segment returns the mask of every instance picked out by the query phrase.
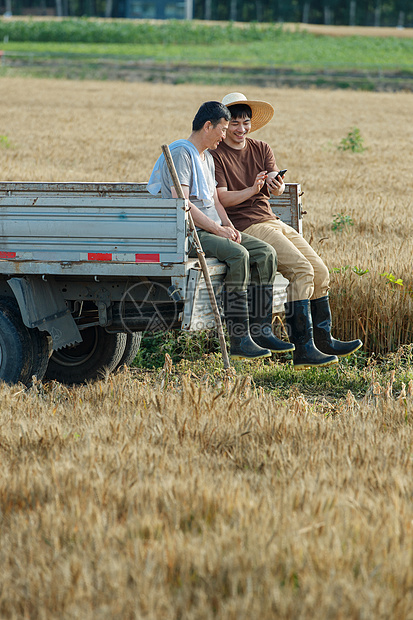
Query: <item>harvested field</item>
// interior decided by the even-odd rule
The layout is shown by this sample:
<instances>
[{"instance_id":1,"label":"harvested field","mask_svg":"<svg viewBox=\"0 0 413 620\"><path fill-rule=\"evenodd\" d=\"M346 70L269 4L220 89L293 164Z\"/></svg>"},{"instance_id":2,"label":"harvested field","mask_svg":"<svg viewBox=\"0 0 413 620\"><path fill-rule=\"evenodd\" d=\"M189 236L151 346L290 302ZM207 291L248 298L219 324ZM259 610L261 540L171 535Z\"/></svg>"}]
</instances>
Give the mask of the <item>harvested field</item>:
<instances>
[{"instance_id":1,"label":"harvested field","mask_svg":"<svg viewBox=\"0 0 413 620\"><path fill-rule=\"evenodd\" d=\"M198 388L188 376L177 387L168 382L167 371L161 372L154 383L127 371L90 386L70 390L60 385L36 386L27 392L0 386L2 475L0 485L2 584L0 614L2 618L202 619L381 618L411 619L413 606L412 421L412 390L398 401L377 384L363 401L357 403L350 393L342 403L311 405L301 396L281 402L253 387L249 380L223 383L221 390L205 383Z\"/></svg>"},{"instance_id":2,"label":"harvested field","mask_svg":"<svg viewBox=\"0 0 413 620\"><path fill-rule=\"evenodd\" d=\"M394 371L389 382L379 381L373 364L361 372L369 387L361 400L349 392L346 398L327 401L322 396L314 403L298 393L285 400L256 387L250 377L197 376L194 364L181 365L173 373L168 359L163 370L149 374L126 369L91 385L69 389L57 383L35 384L30 390L0 385L0 430L1 618L161 620L223 619L413 619L413 513L412 506L413 380L393 394ZM407 342L411 333L412 181L411 94L389 94L247 89L248 97L267 99L276 106L276 118L256 135L270 141L280 166L288 168L288 179L302 182L306 210L305 233L333 270L332 297L338 331L365 335L371 347ZM146 180L163 143L189 134L193 112L204 99L220 99L228 90L204 87L1 79L2 111L0 122L0 176L1 180L138 181ZM367 149L364 153L342 152L336 147L355 125L359 128ZM353 219L341 232L331 230L334 215L340 213ZM403 279L403 287L380 275L385 271ZM370 271L359 276L353 267Z\"/></svg>"},{"instance_id":3,"label":"harvested field","mask_svg":"<svg viewBox=\"0 0 413 620\"><path fill-rule=\"evenodd\" d=\"M318 24L284 24L283 27L295 31L297 28L317 35L334 36L356 36L410 38L413 38L413 28L382 27L364 26L337 26Z\"/></svg>"}]
</instances>

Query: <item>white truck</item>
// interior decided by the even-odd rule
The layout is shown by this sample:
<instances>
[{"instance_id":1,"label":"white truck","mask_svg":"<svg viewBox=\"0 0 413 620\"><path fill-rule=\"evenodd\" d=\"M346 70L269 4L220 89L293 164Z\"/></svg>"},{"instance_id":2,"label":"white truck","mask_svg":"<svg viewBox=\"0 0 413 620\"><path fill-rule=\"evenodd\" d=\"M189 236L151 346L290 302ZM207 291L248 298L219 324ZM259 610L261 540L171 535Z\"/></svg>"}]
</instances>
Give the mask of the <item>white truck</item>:
<instances>
[{"instance_id":1,"label":"white truck","mask_svg":"<svg viewBox=\"0 0 413 620\"><path fill-rule=\"evenodd\" d=\"M142 332L165 331L171 329L197 330L214 328L215 322L198 258L191 258L191 237L188 226L186 200L164 199L148 194L145 183L62 183L0 182L0 381L31 385L32 377L54 379L70 384L96 379L106 370L112 371L121 365L131 363L138 352ZM299 184L287 184L283 195L271 200L273 210L283 220L302 232L301 190ZM218 296L225 277L226 265L214 259L207 259L214 290ZM274 311L284 302L286 281L280 275L274 286Z\"/></svg>"}]
</instances>

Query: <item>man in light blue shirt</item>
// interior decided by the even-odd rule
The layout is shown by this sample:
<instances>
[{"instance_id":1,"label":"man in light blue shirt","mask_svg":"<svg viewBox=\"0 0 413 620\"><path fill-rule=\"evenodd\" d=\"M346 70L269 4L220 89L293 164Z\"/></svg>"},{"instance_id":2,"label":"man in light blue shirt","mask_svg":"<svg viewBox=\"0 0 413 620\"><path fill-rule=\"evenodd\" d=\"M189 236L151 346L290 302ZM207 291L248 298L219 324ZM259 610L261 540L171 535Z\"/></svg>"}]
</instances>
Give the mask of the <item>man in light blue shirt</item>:
<instances>
[{"instance_id":1,"label":"man in light blue shirt","mask_svg":"<svg viewBox=\"0 0 413 620\"><path fill-rule=\"evenodd\" d=\"M225 282L224 311L230 339L230 355L234 359L269 357L271 352L292 351L295 345L280 341L272 332L272 296L265 296L265 307L259 308L255 299L251 300L250 308L254 308L254 314L250 315L248 302L247 287L250 281L257 292L257 299L264 298L259 292L261 288L271 288L275 278L277 269L276 252L270 245L235 229L217 195L213 158L207 149L215 149L225 137L230 115L228 108L219 102L211 101L201 105L192 123L192 132L187 140L178 140L170 145L171 154L183 192L188 201L201 244L206 257L214 257L228 265ZM163 154L156 163L148 184L148 191L156 194L160 189L164 198L176 198L177 194Z\"/></svg>"}]
</instances>

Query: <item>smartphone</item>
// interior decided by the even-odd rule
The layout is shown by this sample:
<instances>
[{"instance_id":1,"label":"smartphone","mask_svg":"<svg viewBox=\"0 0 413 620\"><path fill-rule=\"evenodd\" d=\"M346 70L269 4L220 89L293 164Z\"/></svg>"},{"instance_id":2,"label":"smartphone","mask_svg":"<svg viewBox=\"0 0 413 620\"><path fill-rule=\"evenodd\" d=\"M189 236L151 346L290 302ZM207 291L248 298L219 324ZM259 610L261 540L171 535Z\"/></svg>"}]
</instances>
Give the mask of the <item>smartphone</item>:
<instances>
[{"instance_id":1,"label":"smartphone","mask_svg":"<svg viewBox=\"0 0 413 620\"><path fill-rule=\"evenodd\" d=\"M284 170L281 170L277 173L276 178L278 177L282 177L287 171L287 169L282 169Z\"/></svg>"}]
</instances>

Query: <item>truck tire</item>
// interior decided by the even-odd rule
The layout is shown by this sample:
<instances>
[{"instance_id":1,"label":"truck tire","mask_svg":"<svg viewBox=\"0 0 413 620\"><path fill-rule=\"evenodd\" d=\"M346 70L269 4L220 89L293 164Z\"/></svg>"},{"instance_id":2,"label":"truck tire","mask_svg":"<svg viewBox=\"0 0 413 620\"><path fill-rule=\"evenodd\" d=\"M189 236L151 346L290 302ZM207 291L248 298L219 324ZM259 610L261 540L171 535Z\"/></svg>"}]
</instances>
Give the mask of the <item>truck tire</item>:
<instances>
[{"instance_id":1,"label":"truck tire","mask_svg":"<svg viewBox=\"0 0 413 620\"><path fill-rule=\"evenodd\" d=\"M24 383L29 386L32 384L32 377L35 376L38 380L42 380L46 371L51 351L51 339L47 332L38 330L37 328L33 328L33 329L25 327L22 321L20 310L16 300L11 297L3 297L0 298L0 304L5 307L18 318L22 325L28 332L31 340L32 350L32 363L28 378L28 382Z\"/></svg>"},{"instance_id":2,"label":"truck tire","mask_svg":"<svg viewBox=\"0 0 413 620\"><path fill-rule=\"evenodd\" d=\"M48 335L48 333L44 331L40 331L36 328L28 330L31 337L33 350L33 359L32 376L34 375L40 382L44 377L48 366L50 355L52 351L52 342Z\"/></svg>"},{"instance_id":3,"label":"truck tire","mask_svg":"<svg viewBox=\"0 0 413 620\"><path fill-rule=\"evenodd\" d=\"M73 346L69 346L53 352L49 361L45 376L48 380L56 380L68 384L79 384L89 380L101 379L105 371L113 371L118 365L124 353L126 344L126 333L109 333L99 326L93 326L81 331L84 341Z\"/></svg>"},{"instance_id":4,"label":"truck tire","mask_svg":"<svg viewBox=\"0 0 413 620\"><path fill-rule=\"evenodd\" d=\"M118 369L124 365L130 366L136 357L140 348L142 336L142 332L135 332L130 334L127 334L125 350L119 363L117 367Z\"/></svg>"},{"instance_id":5,"label":"truck tire","mask_svg":"<svg viewBox=\"0 0 413 620\"><path fill-rule=\"evenodd\" d=\"M27 386L31 385L33 358L31 338L28 330L21 320L20 316L5 304L0 301L0 380L10 384L15 384L20 382Z\"/></svg>"}]
</instances>

